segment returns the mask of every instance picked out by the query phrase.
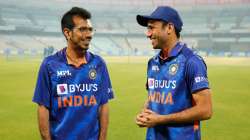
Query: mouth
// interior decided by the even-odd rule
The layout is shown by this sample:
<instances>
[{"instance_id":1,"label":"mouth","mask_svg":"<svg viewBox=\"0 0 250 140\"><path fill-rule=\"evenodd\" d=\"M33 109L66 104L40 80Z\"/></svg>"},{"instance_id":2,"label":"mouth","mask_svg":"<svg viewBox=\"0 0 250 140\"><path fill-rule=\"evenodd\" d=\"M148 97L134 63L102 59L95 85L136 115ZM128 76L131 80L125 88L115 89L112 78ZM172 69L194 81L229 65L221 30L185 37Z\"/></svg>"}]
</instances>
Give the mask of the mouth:
<instances>
[{"instance_id":1,"label":"mouth","mask_svg":"<svg viewBox=\"0 0 250 140\"><path fill-rule=\"evenodd\" d=\"M88 45L90 44L91 39L83 39L85 40L81 40L81 44Z\"/></svg>"}]
</instances>

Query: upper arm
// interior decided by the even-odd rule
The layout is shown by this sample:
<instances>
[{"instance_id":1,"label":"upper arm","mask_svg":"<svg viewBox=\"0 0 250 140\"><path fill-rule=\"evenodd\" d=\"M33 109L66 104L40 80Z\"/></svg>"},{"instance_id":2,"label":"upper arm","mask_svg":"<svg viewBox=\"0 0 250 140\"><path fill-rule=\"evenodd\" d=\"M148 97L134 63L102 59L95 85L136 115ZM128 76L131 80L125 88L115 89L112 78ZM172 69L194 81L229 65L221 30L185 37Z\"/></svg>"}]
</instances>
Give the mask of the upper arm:
<instances>
[{"instance_id":1,"label":"upper arm","mask_svg":"<svg viewBox=\"0 0 250 140\"><path fill-rule=\"evenodd\" d=\"M38 105L38 115L41 116L48 116L49 115L49 111L47 107L43 105Z\"/></svg>"},{"instance_id":2,"label":"upper arm","mask_svg":"<svg viewBox=\"0 0 250 140\"><path fill-rule=\"evenodd\" d=\"M109 112L109 108L108 103L106 103L104 104L99 107L99 111L100 117L103 117L108 116Z\"/></svg>"},{"instance_id":3,"label":"upper arm","mask_svg":"<svg viewBox=\"0 0 250 140\"><path fill-rule=\"evenodd\" d=\"M186 74L185 72L186 80L187 84L191 93L194 93L203 89L209 89L209 85L207 73L207 68L205 63L202 58L201 58L198 56L194 56L190 58L187 60L186 69Z\"/></svg>"},{"instance_id":4,"label":"upper arm","mask_svg":"<svg viewBox=\"0 0 250 140\"><path fill-rule=\"evenodd\" d=\"M39 127L42 128L47 128L49 121L49 112L48 108L47 108L43 105L38 105L37 114L38 112L38 117Z\"/></svg>"},{"instance_id":5,"label":"upper arm","mask_svg":"<svg viewBox=\"0 0 250 140\"><path fill-rule=\"evenodd\" d=\"M201 58L198 56L193 56L195 57L191 57L189 61L188 59L186 70L186 77L188 88L189 86L190 93L192 93L193 103L194 107L195 105L201 113L203 119L208 119L211 117L212 113L212 107L211 90L209 89L209 85L207 73L207 68L205 63L202 58Z\"/></svg>"},{"instance_id":6,"label":"upper arm","mask_svg":"<svg viewBox=\"0 0 250 140\"><path fill-rule=\"evenodd\" d=\"M102 80L101 85L101 89L100 93L102 94L101 105L102 105L108 102L108 100L112 99L113 98L114 98L112 86L110 78L108 71L108 70L105 63L103 61L101 73L103 74L101 76Z\"/></svg>"},{"instance_id":7,"label":"upper arm","mask_svg":"<svg viewBox=\"0 0 250 140\"><path fill-rule=\"evenodd\" d=\"M34 94L33 98L33 102L36 102L37 104L46 106L48 109L50 106L50 93L51 95L50 87L49 72L48 72L46 60L44 60L40 67L39 71L36 85Z\"/></svg>"},{"instance_id":8,"label":"upper arm","mask_svg":"<svg viewBox=\"0 0 250 140\"><path fill-rule=\"evenodd\" d=\"M201 112L202 112L203 116L202 118L205 120L211 118L212 114L212 103L211 90L209 89L205 89L198 91L193 94L192 95L194 106L198 107Z\"/></svg>"}]
</instances>

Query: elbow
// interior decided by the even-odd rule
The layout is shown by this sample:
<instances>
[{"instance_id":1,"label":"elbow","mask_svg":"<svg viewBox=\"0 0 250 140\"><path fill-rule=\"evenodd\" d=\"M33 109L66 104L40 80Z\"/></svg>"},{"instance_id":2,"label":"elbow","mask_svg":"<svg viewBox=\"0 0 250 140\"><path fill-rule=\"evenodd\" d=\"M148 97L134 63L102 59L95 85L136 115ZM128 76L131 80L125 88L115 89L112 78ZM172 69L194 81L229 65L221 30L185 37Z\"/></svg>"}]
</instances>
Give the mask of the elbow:
<instances>
[{"instance_id":1,"label":"elbow","mask_svg":"<svg viewBox=\"0 0 250 140\"><path fill-rule=\"evenodd\" d=\"M210 109L207 109L204 111L202 120L208 120L212 118L213 113L212 109L208 108Z\"/></svg>"}]
</instances>

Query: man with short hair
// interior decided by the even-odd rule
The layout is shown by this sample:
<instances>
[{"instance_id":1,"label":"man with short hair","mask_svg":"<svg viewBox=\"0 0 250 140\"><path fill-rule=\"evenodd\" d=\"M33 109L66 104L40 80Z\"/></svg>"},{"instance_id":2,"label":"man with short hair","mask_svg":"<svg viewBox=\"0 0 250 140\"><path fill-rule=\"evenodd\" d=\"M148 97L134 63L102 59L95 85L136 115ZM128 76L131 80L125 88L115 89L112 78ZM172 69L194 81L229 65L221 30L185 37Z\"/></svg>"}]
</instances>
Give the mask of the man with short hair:
<instances>
[{"instance_id":1,"label":"man with short hair","mask_svg":"<svg viewBox=\"0 0 250 140\"><path fill-rule=\"evenodd\" d=\"M108 101L113 98L113 93L107 68L104 60L100 57L88 51L90 42L93 34L93 28L90 21L91 15L88 11L82 8L73 7L70 11L66 12L62 18L61 23L62 31L67 41L67 47L59 51L55 54L44 59L39 70L38 78L33 99L33 102L38 103L38 120L40 133L43 140L106 140L108 126L109 114Z\"/></svg>"},{"instance_id":2,"label":"man with short hair","mask_svg":"<svg viewBox=\"0 0 250 140\"><path fill-rule=\"evenodd\" d=\"M200 131L200 121L209 119L212 115L212 111L211 92L209 88L209 83L207 77L207 69L205 63L201 57L193 53L193 51L186 47L188 46L179 40L183 23L177 11L171 7L165 6L160 6L149 16L137 15L137 22L141 25L147 27L147 37L151 40L153 48L162 50L159 53L148 61L147 80L148 99L142 112L137 115L136 120L137 125L148 128L146 138L148 140L201 140Z\"/></svg>"}]
</instances>

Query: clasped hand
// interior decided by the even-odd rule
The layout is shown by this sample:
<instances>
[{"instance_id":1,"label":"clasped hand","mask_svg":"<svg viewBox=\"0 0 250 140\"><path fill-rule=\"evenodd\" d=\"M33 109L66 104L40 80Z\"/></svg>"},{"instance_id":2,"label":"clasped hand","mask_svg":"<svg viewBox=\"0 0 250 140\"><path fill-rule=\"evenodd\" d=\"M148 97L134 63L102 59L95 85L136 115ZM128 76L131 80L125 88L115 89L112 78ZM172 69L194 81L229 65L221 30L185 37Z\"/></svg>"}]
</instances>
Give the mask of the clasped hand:
<instances>
[{"instance_id":1,"label":"clasped hand","mask_svg":"<svg viewBox=\"0 0 250 140\"><path fill-rule=\"evenodd\" d=\"M160 123L161 115L157 114L158 113L151 111L153 110L147 109L143 109L143 111L136 116L136 124L140 127L153 127L158 124Z\"/></svg>"}]
</instances>

